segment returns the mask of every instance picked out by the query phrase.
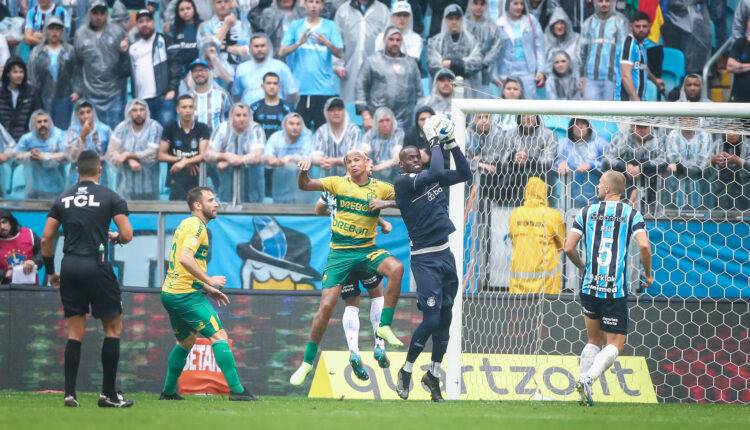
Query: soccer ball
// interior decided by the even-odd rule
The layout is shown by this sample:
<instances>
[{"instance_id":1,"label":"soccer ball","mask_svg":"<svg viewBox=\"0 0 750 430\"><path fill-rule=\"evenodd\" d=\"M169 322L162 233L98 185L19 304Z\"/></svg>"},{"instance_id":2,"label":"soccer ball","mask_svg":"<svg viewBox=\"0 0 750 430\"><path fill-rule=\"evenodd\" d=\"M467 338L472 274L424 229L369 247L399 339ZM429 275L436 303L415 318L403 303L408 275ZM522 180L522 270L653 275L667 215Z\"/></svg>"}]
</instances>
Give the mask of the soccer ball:
<instances>
[{"instance_id":1,"label":"soccer ball","mask_svg":"<svg viewBox=\"0 0 750 430\"><path fill-rule=\"evenodd\" d=\"M454 125L452 121L446 116L441 114L437 114L430 118L432 126L433 126L436 134L440 141L443 142L453 139L454 129Z\"/></svg>"}]
</instances>

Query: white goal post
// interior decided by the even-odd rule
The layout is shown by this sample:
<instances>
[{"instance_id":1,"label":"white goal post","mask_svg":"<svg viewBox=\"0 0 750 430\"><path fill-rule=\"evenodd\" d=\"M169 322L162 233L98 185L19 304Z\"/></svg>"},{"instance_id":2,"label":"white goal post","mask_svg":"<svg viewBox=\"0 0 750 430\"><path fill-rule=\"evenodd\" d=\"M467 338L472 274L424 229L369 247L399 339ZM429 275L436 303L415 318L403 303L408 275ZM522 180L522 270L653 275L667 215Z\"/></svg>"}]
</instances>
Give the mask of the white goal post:
<instances>
[{"instance_id":1,"label":"white goal post","mask_svg":"<svg viewBox=\"0 0 750 430\"><path fill-rule=\"evenodd\" d=\"M722 133L733 127L741 134L750 134L750 104L706 103L628 102L586 101L518 100L468 99L455 98L452 103L451 117L455 125L456 140L462 150L467 148L467 116L480 113L496 115L551 115L578 118L601 118L605 121L613 121L619 124L647 124L665 129L679 128L678 119L684 117L706 119L700 128L708 133ZM465 228L467 224L465 211L467 199L464 184L451 186L449 197L449 214L457 230L450 237L450 247L455 257L459 286L458 293L453 306L453 316L446 359L446 391L448 399L459 399L462 392L462 355L464 342L464 302L466 289L463 282L465 263ZM461 92L457 82L457 93ZM455 163L451 159L451 164L455 169Z\"/></svg>"}]
</instances>

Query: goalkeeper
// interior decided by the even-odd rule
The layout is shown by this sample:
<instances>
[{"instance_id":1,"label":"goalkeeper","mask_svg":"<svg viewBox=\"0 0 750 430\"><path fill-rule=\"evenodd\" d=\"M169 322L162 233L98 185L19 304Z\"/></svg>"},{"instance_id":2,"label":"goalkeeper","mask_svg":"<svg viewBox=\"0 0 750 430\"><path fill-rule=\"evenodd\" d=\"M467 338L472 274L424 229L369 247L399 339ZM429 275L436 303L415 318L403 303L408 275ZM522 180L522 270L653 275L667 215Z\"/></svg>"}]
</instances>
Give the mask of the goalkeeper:
<instances>
[{"instance_id":1,"label":"goalkeeper","mask_svg":"<svg viewBox=\"0 0 750 430\"><path fill-rule=\"evenodd\" d=\"M428 118L422 129L430 145L431 159L429 169L424 171L420 151L411 145L403 148L399 155L403 172L395 181L396 204L400 210L411 241L411 270L417 286L418 308L423 314L422 321L413 333L406 360L398 375L397 392L402 399L408 399L413 365L431 335L433 344L431 366L421 381L430 390L432 400L438 402L442 400L438 375L441 362L447 348L453 301L457 293L458 283L454 256L449 248L448 236L456 230L448 214L445 187L467 181L471 176L469 163L453 139L453 123L442 114ZM450 150L456 162L457 170L444 170L443 149Z\"/></svg>"}]
</instances>

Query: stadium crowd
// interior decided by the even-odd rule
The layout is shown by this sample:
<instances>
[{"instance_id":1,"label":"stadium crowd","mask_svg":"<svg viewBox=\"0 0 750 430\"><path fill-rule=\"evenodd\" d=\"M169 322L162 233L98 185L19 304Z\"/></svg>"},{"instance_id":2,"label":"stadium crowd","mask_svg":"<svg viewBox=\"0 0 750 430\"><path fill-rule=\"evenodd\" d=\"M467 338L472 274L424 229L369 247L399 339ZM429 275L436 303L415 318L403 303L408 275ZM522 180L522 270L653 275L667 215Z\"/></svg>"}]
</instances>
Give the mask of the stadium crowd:
<instances>
[{"instance_id":1,"label":"stadium crowd","mask_svg":"<svg viewBox=\"0 0 750 430\"><path fill-rule=\"evenodd\" d=\"M739 0L730 30L727 0L671 0L665 10L654 0L509 0L427 1L325 0L24 0L0 2L0 62L3 66L0 93L0 192L12 197L18 181L25 181L25 191L14 195L22 199L51 199L75 181L75 161L84 149L96 150L107 162L104 182L128 200L183 200L186 191L204 181L214 186L223 202L231 200L239 183L241 202L307 203L317 197L301 194L296 186L297 162L310 157L320 175L343 174L342 157L350 148L361 147L372 157L375 177L391 181L398 172L398 152L404 145L426 146L419 124L435 113L449 114L455 79L460 75L466 84L464 97L513 99L644 100L651 82L666 100L684 102L707 101L700 73L712 52L712 32L716 46L733 37L726 69L735 75L732 101L750 101L750 0ZM580 118L554 128L540 116L476 115L471 118L467 146L483 196L508 206L519 206L527 177L568 178L577 207L596 198L595 185L602 172L612 168L627 173L630 201L664 197L672 207L749 209L750 139L736 134L710 135L685 118L684 129L673 130L636 126L624 131ZM680 49L685 57L685 78L675 89L667 88L661 78L664 47Z\"/></svg>"}]
</instances>

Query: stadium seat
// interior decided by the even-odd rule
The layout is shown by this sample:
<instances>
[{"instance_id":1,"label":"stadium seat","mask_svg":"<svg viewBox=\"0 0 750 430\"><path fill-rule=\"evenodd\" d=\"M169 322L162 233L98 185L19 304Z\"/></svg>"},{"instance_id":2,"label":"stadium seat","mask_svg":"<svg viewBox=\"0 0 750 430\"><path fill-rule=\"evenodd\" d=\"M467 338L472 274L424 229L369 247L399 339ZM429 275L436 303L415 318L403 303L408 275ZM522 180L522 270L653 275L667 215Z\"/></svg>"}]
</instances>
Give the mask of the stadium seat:
<instances>
[{"instance_id":1,"label":"stadium seat","mask_svg":"<svg viewBox=\"0 0 750 430\"><path fill-rule=\"evenodd\" d=\"M348 103L344 106L346 106L346 110L350 120L360 127L363 127L363 121L361 116L357 115L356 111L356 107L354 103Z\"/></svg>"},{"instance_id":2,"label":"stadium seat","mask_svg":"<svg viewBox=\"0 0 750 430\"><path fill-rule=\"evenodd\" d=\"M605 141L610 142L612 138L618 131L618 127L617 123L613 122L598 120L592 120L591 123L592 127L599 137Z\"/></svg>"},{"instance_id":3,"label":"stadium seat","mask_svg":"<svg viewBox=\"0 0 750 430\"><path fill-rule=\"evenodd\" d=\"M557 139L565 138L567 135L568 124L569 124L571 118L569 117L553 115L545 115L541 117L545 127L553 131Z\"/></svg>"},{"instance_id":4,"label":"stadium seat","mask_svg":"<svg viewBox=\"0 0 750 430\"><path fill-rule=\"evenodd\" d=\"M16 164L13 168L11 175L11 180L10 184L12 187L10 191L7 195L8 199L25 199L25 190L26 178L23 164Z\"/></svg>"},{"instance_id":5,"label":"stadium seat","mask_svg":"<svg viewBox=\"0 0 750 430\"><path fill-rule=\"evenodd\" d=\"M429 77L422 78L421 82L422 84L422 88L423 96L426 96L430 94L430 88L431 84L430 79L432 79L428 76Z\"/></svg>"},{"instance_id":6,"label":"stadium seat","mask_svg":"<svg viewBox=\"0 0 750 430\"><path fill-rule=\"evenodd\" d=\"M663 69L662 78L665 84L665 92L667 93L675 87L680 84L685 74L685 58L683 53L677 49L666 47L664 49Z\"/></svg>"}]
</instances>

